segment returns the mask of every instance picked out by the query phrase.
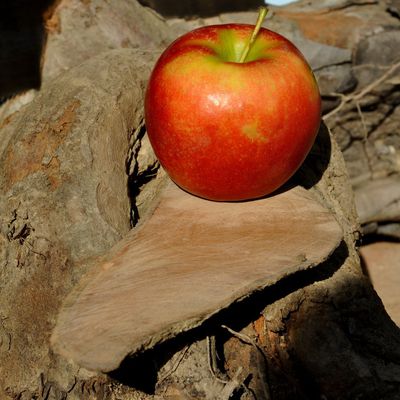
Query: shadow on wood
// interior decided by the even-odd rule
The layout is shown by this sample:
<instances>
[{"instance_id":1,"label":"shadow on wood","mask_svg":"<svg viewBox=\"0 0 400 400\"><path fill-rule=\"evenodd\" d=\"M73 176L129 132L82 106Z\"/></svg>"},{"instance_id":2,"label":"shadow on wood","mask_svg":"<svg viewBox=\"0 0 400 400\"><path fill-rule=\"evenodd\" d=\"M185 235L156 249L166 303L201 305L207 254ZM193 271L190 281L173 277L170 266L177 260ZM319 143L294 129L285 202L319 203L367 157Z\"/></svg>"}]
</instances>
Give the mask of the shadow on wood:
<instances>
[{"instance_id":1,"label":"shadow on wood","mask_svg":"<svg viewBox=\"0 0 400 400\"><path fill-rule=\"evenodd\" d=\"M291 186L300 185L305 188L309 189L317 185L321 179L329 164L331 159L332 148L330 135L328 129L324 123L321 123L317 137L311 150L298 171L295 174L287 184Z\"/></svg>"}]
</instances>

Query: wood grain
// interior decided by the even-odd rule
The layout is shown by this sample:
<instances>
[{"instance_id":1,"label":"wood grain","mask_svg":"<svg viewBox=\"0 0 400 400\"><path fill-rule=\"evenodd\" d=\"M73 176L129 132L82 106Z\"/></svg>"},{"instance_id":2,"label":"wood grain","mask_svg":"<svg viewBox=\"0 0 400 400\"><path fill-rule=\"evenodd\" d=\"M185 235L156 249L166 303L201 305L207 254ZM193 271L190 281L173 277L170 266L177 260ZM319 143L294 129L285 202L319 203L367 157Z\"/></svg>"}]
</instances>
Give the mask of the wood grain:
<instances>
[{"instance_id":1,"label":"wood grain","mask_svg":"<svg viewBox=\"0 0 400 400\"><path fill-rule=\"evenodd\" d=\"M332 214L315 200L309 192L298 187L271 197L254 201L234 203L218 203L200 199L186 193L171 183L163 193L159 204L150 218L110 252L102 264L94 268L82 281L69 297L60 313L52 338L53 349L87 369L107 372L115 369L127 355L144 350L199 325L206 319L237 300L248 296L253 292L272 284L288 274L317 265L326 259L342 240L342 231Z\"/></svg>"}]
</instances>

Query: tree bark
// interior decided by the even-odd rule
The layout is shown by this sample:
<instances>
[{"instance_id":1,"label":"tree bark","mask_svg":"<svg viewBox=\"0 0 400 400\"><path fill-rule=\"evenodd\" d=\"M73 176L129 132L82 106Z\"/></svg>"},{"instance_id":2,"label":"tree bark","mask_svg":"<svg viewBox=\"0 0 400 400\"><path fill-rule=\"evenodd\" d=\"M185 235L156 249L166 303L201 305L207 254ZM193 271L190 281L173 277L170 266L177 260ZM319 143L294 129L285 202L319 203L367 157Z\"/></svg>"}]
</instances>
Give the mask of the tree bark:
<instances>
[{"instance_id":1,"label":"tree bark","mask_svg":"<svg viewBox=\"0 0 400 400\"><path fill-rule=\"evenodd\" d=\"M42 75L42 88L29 103L4 117L0 130L0 289L0 395L6 399L226 399L231 398L252 399L400 399L400 332L388 316L361 267L357 251L359 229L352 192L342 154L334 139L323 124L313 150L291 183L303 186L325 207L333 212L343 230L345 241L329 259L313 269L290 276L219 313L199 327L146 351L127 358L118 369L108 374L93 373L53 352L49 342L62 302L95 260L107 253L138 221L145 222L155 203L165 178L150 149L143 123L143 94L148 75L160 50L184 25L175 23L172 27L134 1L106 2L98 0L90 2L66 1L59 4L52 18L58 28L49 33ZM119 23L129 12L133 13L128 24Z\"/></svg>"}]
</instances>

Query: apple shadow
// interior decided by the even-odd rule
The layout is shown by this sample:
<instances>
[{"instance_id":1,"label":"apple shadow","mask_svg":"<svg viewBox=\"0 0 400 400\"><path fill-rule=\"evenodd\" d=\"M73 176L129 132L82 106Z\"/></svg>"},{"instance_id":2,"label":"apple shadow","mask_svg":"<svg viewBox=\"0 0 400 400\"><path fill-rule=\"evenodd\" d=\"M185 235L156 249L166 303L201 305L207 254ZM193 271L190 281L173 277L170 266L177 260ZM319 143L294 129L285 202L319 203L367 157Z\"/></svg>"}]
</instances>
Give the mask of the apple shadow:
<instances>
[{"instance_id":1,"label":"apple shadow","mask_svg":"<svg viewBox=\"0 0 400 400\"><path fill-rule=\"evenodd\" d=\"M273 195L290 189L298 185L302 186L306 189L309 189L316 185L321 179L329 164L331 157L332 146L329 131L325 124L322 121L315 141L309 153L300 167L285 185L270 195Z\"/></svg>"},{"instance_id":2,"label":"apple shadow","mask_svg":"<svg viewBox=\"0 0 400 400\"><path fill-rule=\"evenodd\" d=\"M301 186L307 190L318 184L327 168L329 164L331 156L331 139L328 128L321 120L321 124L312 148L299 168L287 182L273 192L261 198L269 198L283 193L292 189L297 186ZM246 201L253 201L259 199L254 199Z\"/></svg>"},{"instance_id":3,"label":"apple shadow","mask_svg":"<svg viewBox=\"0 0 400 400\"><path fill-rule=\"evenodd\" d=\"M261 198L269 198L286 192L297 186L300 186L308 190L317 184L321 179L330 162L331 154L331 140L329 131L325 124L322 121L314 143L309 153L299 168L287 182L273 192ZM246 200L250 202L254 200Z\"/></svg>"}]
</instances>

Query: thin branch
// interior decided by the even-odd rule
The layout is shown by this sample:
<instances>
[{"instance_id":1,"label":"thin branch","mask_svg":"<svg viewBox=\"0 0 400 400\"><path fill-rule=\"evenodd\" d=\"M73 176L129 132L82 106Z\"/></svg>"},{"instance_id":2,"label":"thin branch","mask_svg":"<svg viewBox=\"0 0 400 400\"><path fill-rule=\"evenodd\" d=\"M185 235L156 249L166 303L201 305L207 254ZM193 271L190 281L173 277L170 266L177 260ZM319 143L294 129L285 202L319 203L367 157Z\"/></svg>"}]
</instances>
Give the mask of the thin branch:
<instances>
[{"instance_id":1,"label":"thin branch","mask_svg":"<svg viewBox=\"0 0 400 400\"><path fill-rule=\"evenodd\" d=\"M368 85L362 90L357 94L353 97L355 101L359 100L374 89L374 88L378 86L386 80L396 69L400 67L400 61L398 61L398 62L394 64L379 78L374 81L369 85Z\"/></svg>"},{"instance_id":2,"label":"thin branch","mask_svg":"<svg viewBox=\"0 0 400 400\"><path fill-rule=\"evenodd\" d=\"M158 383L159 385L164 381L171 375L176 371L183 359L188 351L190 347L190 345L187 345L181 352L177 360L170 370L159 377Z\"/></svg>"},{"instance_id":3,"label":"thin branch","mask_svg":"<svg viewBox=\"0 0 400 400\"><path fill-rule=\"evenodd\" d=\"M387 65L382 65L371 63L364 63L366 64L353 65L352 68L357 70L358 69L363 69L368 68L375 69L379 69L387 71L392 65L393 64Z\"/></svg>"},{"instance_id":4,"label":"thin branch","mask_svg":"<svg viewBox=\"0 0 400 400\"><path fill-rule=\"evenodd\" d=\"M218 375L216 371L217 367L217 356L215 346L215 336L207 336L207 349L208 367L209 371L210 369L211 374L217 381L225 384L229 383L229 379L226 379L219 376Z\"/></svg>"},{"instance_id":5,"label":"thin branch","mask_svg":"<svg viewBox=\"0 0 400 400\"><path fill-rule=\"evenodd\" d=\"M336 114L348 103L355 102L357 108L357 102L362 98L374 90L378 86L390 77L390 76L396 69L400 67L400 60L398 62L388 67L387 71L381 76L363 89L359 92L351 95L346 95L339 93L332 93L327 96L334 97L340 97L341 101L339 105L324 116L323 119L325 121L331 117Z\"/></svg>"},{"instance_id":6,"label":"thin branch","mask_svg":"<svg viewBox=\"0 0 400 400\"><path fill-rule=\"evenodd\" d=\"M220 383L225 384L219 396L222 400L229 400L236 389L243 388L246 392L246 393L250 392L245 383L246 377L240 380L239 381L239 377L243 370L241 366L237 369L234 375L231 379L224 379L217 375L216 370L216 355L215 336L207 336L207 347L208 363L209 369L213 377Z\"/></svg>"},{"instance_id":7,"label":"thin branch","mask_svg":"<svg viewBox=\"0 0 400 400\"><path fill-rule=\"evenodd\" d=\"M367 146L368 142L368 131L363 113L362 112L360 105L358 101L355 101L356 106L358 114L360 118L363 130L364 137L363 138L362 144L365 155L370 173L372 174L373 172L373 166L369 155L368 152Z\"/></svg>"},{"instance_id":8,"label":"thin branch","mask_svg":"<svg viewBox=\"0 0 400 400\"><path fill-rule=\"evenodd\" d=\"M234 375L230 381L226 383L220 394L220 396L221 400L229 400L231 397L234 391L240 388L244 384L244 380L240 381L239 377L242 372L243 369L240 365Z\"/></svg>"},{"instance_id":9,"label":"thin branch","mask_svg":"<svg viewBox=\"0 0 400 400\"><path fill-rule=\"evenodd\" d=\"M358 101L355 101L355 103L357 110L358 114L360 118L363 130L364 137L364 141L366 141L368 138L368 131L363 113L362 112L360 105Z\"/></svg>"},{"instance_id":10,"label":"thin branch","mask_svg":"<svg viewBox=\"0 0 400 400\"><path fill-rule=\"evenodd\" d=\"M224 384L228 384L229 380L221 377L217 375L216 370L216 363L217 365L216 359L215 338L216 337L213 337L207 336L207 346L208 366L210 371L213 377L218 381Z\"/></svg>"},{"instance_id":11,"label":"thin branch","mask_svg":"<svg viewBox=\"0 0 400 400\"><path fill-rule=\"evenodd\" d=\"M225 325L221 325L221 327L225 329L234 336L238 338L240 340L245 343L253 346L259 349L259 347L258 345L253 339L246 335L236 331L232 329Z\"/></svg>"}]
</instances>

